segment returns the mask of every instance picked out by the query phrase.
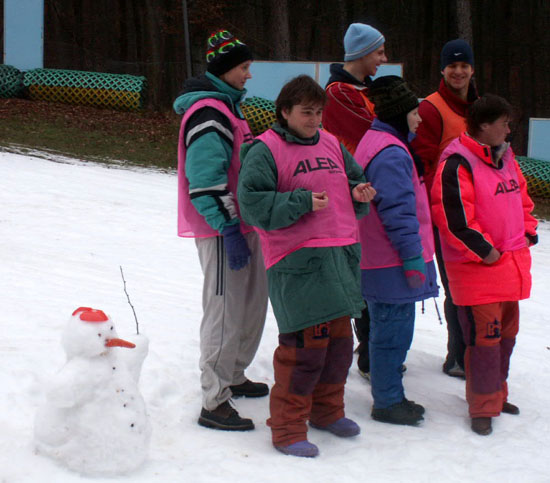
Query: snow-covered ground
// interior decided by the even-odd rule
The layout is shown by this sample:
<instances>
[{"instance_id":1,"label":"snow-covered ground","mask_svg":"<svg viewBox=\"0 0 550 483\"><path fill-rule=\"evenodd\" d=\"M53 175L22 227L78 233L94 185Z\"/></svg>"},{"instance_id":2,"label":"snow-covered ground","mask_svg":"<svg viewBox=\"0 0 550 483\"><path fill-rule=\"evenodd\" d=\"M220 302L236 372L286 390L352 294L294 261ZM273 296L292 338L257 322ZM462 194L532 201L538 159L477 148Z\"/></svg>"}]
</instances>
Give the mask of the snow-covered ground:
<instances>
[{"instance_id":1,"label":"snow-covered ground","mask_svg":"<svg viewBox=\"0 0 550 483\"><path fill-rule=\"evenodd\" d=\"M62 329L74 309L82 305L101 309L112 317L121 338L135 332L133 315L124 293L119 266L123 267L129 294L138 316L141 331L150 339L149 354L144 364L140 384L153 427L149 461L135 472L115 479L96 478L89 481L174 482L279 482L283 481L326 482L370 481L375 482L550 482L550 347L548 306L550 277L550 225L544 222L539 228L540 243L532 250L534 285L531 299L521 303L521 328L513 358L510 377L510 400L521 408L521 416L503 415L494 421L494 434L483 438L470 431L462 381L442 375L441 366L445 352L446 328L438 323L433 301L427 301L424 316L417 307L417 325L405 380L407 396L426 406L425 420L420 427L403 427L374 422L369 415L372 401L368 384L352 369L347 383L346 401L347 415L359 423L363 433L353 440L343 440L311 428L308 438L319 446L322 455L312 460L285 456L273 450L267 425L268 398L235 401L241 415L254 418L256 430L242 434L205 429L196 424L201 402L198 369L202 278L193 241L176 237L176 176L149 170L126 170L75 161L54 162L0 151L0 482L73 482L89 480L35 453L33 445L33 420L49 381L66 361L60 343ZM269 312L261 347L248 375L251 379L273 383L271 357L277 341L276 322Z\"/></svg>"}]
</instances>

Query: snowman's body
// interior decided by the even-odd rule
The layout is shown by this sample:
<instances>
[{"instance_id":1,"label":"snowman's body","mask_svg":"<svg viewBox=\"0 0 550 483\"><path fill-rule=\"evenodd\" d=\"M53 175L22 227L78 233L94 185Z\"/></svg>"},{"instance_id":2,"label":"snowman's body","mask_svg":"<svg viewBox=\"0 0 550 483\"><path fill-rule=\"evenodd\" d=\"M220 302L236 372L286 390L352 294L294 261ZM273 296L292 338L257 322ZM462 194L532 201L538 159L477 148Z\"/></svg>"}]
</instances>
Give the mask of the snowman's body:
<instances>
[{"instance_id":1,"label":"snowman's body","mask_svg":"<svg viewBox=\"0 0 550 483\"><path fill-rule=\"evenodd\" d=\"M57 375L47 396L46 404L38 410L35 422L35 440L38 451L57 460L71 469L86 474L104 475L125 473L139 467L147 459L151 429L144 402L137 385L136 375L132 375L125 361L117 356L117 348L108 347L95 355L86 354L76 355L78 345L74 340L81 339L84 332L76 335L64 333L64 345L69 360ZM104 348L106 340L118 340L111 322L107 319L107 324L97 322L83 327L87 330L91 328L90 336L99 340ZM70 321L68 330L74 328L74 321ZM89 345L82 351L91 352Z\"/></svg>"}]
</instances>

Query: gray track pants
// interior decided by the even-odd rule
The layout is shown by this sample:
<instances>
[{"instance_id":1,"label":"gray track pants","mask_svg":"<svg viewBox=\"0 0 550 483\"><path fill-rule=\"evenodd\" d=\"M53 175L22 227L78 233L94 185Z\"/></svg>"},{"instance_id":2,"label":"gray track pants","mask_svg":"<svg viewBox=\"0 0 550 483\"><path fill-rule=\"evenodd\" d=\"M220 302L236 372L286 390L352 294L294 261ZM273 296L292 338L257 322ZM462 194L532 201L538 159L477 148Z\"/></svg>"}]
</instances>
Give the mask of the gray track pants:
<instances>
[{"instance_id":1,"label":"gray track pants","mask_svg":"<svg viewBox=\"0 0 550 483\"><path fill-rule=\"evenodd\" d=\"M202 407L211 411L230 398L232 394L228 386L242 384L246 379L244 372L252 361L259 345L265 322L268 296L266 273L259 238L255 231L245 235L252 255L249 265L238 271L229 269L222 236L195 239L204 278L203 293L203 316L200 329L200 365L203 396Z\"/></svg>"}]
</instances>

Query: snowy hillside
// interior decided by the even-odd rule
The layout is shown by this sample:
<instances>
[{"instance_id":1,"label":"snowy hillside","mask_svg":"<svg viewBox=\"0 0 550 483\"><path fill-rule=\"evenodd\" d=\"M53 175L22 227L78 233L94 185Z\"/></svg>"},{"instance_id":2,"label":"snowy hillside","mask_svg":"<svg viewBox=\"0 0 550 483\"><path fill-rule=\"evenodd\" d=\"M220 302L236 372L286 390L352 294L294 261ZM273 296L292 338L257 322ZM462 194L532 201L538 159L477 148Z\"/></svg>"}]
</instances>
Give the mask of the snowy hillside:
<instances>
[{"instance_id":1,"label":"snowy hillside","mask_svg":"<svg viewBox=\"0 0 550 483\"><path fill-rule=\"evenodd\" d=\"M438 323L433 300L427 301L424 316L417 305L417 325L404 382L408 397L426 406L425 420L420 427L403 427L374 422L369 415L372 401L368 384L356 373L355 362L347 382L346 413L363 428L360 437L346 441L311 428L308 438L319 446L322 455L312 460L284 456L272 449L267 425L268 399L235 400L240 414L256 421L255 432L233 433L205 429L196 425L201 402L198 367L202 277L193 241L176 237L176 175L147 170L125 170L68 160L59 163L0 151L0 483L31 482L129 481L134 482L358 482L550 482L550 347L548 306L550 294L550 223L539 226L540 243L532 250L534 285L531 299L521 303L520 333L512 361L509 383L511 401L521 408L521 416L503 415L494 421L492 436L480 437L470 430L462 381L447 377L441 372L446 340L446 328ZM34 452L32 423L48 383L66 361L60 342L62 329L75 308L84 305L102 310L112 317L120 337L130 337L136 326L124 292L119 267L123 267L129 293L140 322L140 330L150 339L149 354L144 363L139 385L153 425L149 460L132 474L113 479L87 479ZM259 352L247 376L271 384L273 380L271 360L277 339L276 323L270 311ZM442 297L437 301L442 312Z\"/></svg>"}]
</instances>

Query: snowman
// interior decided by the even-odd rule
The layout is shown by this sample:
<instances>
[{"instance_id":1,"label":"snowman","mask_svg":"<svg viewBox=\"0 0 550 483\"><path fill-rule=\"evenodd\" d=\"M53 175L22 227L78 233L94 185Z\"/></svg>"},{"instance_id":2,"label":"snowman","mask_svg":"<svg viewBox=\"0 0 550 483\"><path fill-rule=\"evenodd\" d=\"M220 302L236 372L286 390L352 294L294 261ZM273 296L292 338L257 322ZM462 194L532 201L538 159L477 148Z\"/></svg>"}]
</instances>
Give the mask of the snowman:
<instances>
[{"instance_id":1,"label":"snowman","mask_svg":"<svg viewBox=\"0 0 550 483\"><path fill-rule=\"evenodd\" d=\"M147 458L151 429L144 402L137 385L142 363L147 351L138 351L141 357L120 358L116 351L135 348L135 344L118 338L113 322L104 312L86 307L80 307L74 311L63 333L62 344L67 356L67 362L56 376L47 394L46 402L37 412L34 431L36 447L39 453L47 455L75 471L90 475L114 475L127 473L139 467Z\"/></svg>"}]
</instances>

